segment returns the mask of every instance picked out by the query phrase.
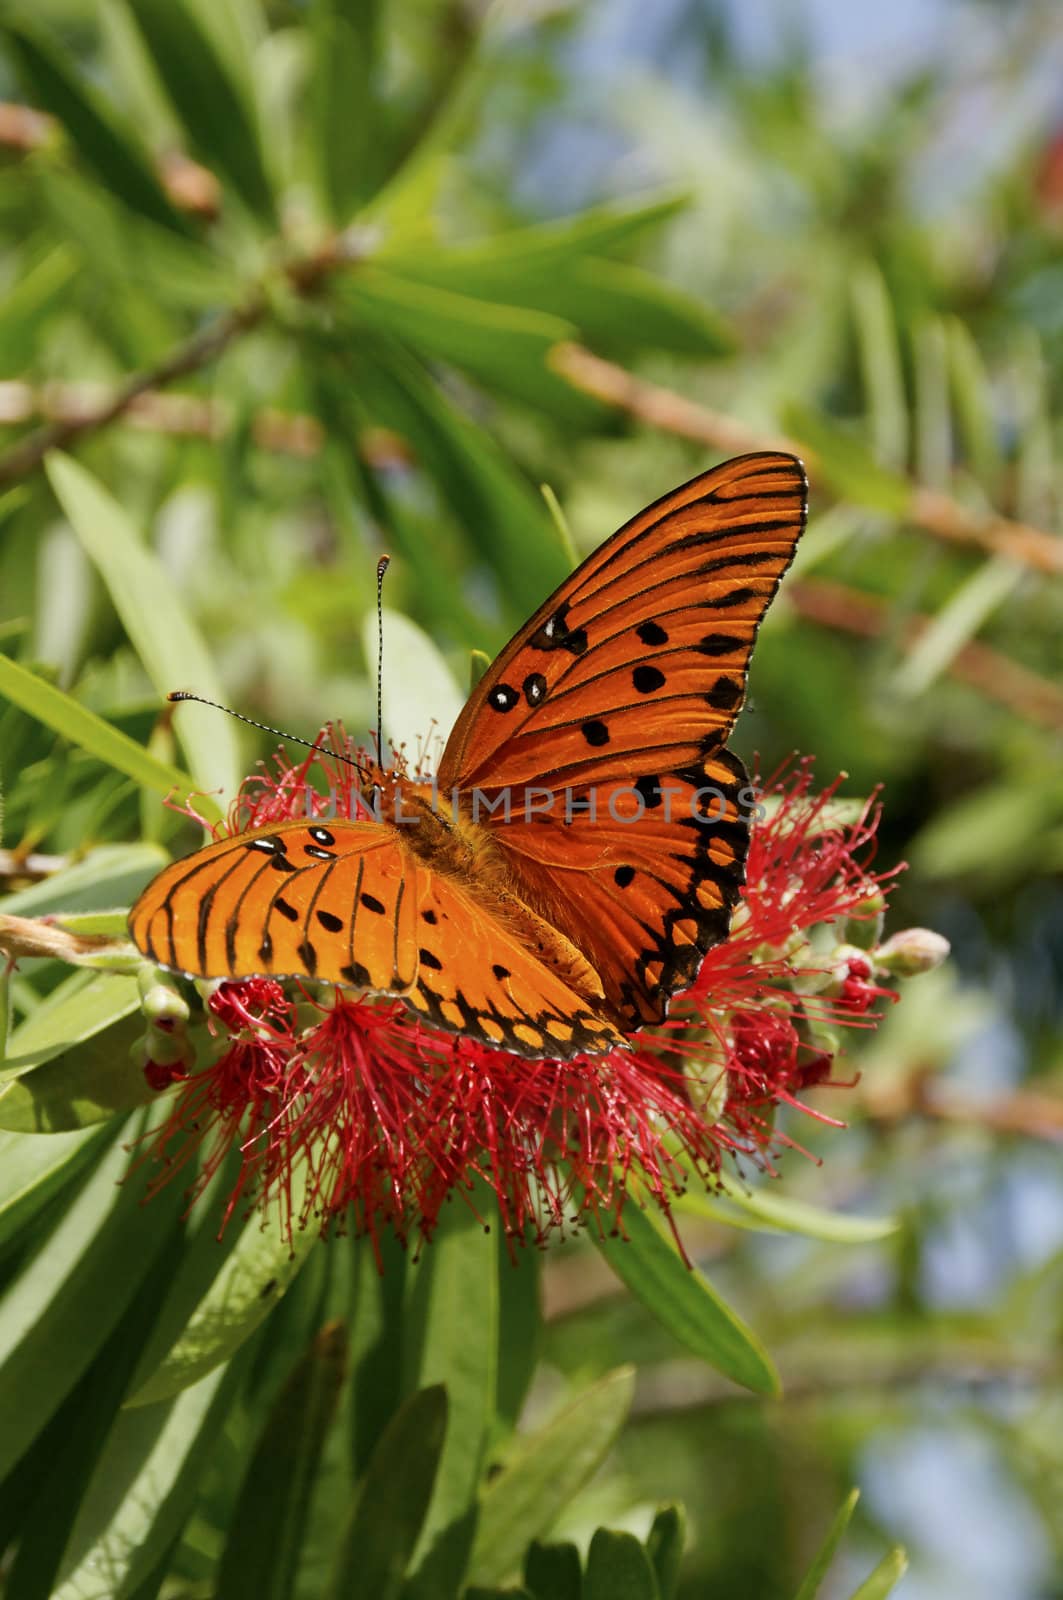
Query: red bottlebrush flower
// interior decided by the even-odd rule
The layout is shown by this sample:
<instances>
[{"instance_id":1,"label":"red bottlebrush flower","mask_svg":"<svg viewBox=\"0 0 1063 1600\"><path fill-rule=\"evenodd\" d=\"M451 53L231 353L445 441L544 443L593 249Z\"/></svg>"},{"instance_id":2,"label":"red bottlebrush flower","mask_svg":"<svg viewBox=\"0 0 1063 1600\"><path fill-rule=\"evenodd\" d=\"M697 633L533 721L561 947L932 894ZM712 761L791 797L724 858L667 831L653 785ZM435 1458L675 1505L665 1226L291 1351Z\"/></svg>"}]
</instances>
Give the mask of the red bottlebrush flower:
<instances>
[{"instance_id":1,"label":"red bottlebrush flower","mask_svg":"<svg viewBox=\"0 0 1063 1600\"><path fill-rule=\"evenodd\" d=\"M258 979L219 985L207 1000L213 1026L226 1041L217 1062L178 1086L171 1116L153 1146L166 1164L161 1183L202 1149L197 1188L203 1187L232 1149L240 1151L240 1176L227 1214L241 1201L278 1205L288 1226L351 1221L358 1229L430 1236L446 1197L480 1176L494 1189L507 1233L522 1239L531 1223L539 1237L585 1214L613 1224L631 1188L664 1206L695 1174L710 1181L729 1152L770 1166L773 1152L790 1141L775 1131L775 1110L831 1077L835 1047L827 1026L875 1026L874 1001L893 992L876 986L874 956L843 943L864 925L875 941L891 873L872 872L878 805L870 801L848 825L836 821L837 782L815 795L810 763L803 762L769 782L753 832L743 899L729 939L709 952L692 987L674 1001L667 1022L607 1056L533 1061L425 1025L396 1001L359 1000ZM299 815L324 815L326 802L311 777L330 785L331 815L359 815L360 802L354 770L323 750L245 784L230 824L241 829Z\"/></svg>"}]
</instances>

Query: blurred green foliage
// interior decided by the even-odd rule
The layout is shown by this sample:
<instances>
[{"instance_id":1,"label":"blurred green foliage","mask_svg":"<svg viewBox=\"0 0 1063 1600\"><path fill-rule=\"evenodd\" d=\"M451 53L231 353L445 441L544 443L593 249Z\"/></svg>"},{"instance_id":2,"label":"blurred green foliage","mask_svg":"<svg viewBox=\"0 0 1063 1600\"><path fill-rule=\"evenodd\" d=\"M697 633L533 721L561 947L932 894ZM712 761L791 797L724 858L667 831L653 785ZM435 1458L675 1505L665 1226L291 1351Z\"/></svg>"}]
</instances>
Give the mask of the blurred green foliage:
<instances>
[{"instance_id":1,"label":"blurred green foliage","mask_svg":"<svg viewBox=\"0 0 1063 1600\"><path fill-rule=\"evenodd\" d=\"M824 1164L785 1157L785 1202L684 1218L684 1238L716 1289L648 1242L619 1262L636 1296L624 1295L585 1240L514 1263L464 1215L414 1264L386 1243L384 1276L357 1242L289 1249L239 1223L216 1245L224 1182L186 1219L175 1187L141 1209L135 1186L113 1186L147 1111L116 1127L110 1108L131 1105L129 1077L91 1105L70 1091L101 1037L125 1071L130 995L39 960L8 979L14 1033L0 1088L0 1588L11 1597L360 1594L438 1597L521 1581L533 1598L886 1595L912 1557L900 1596L1023 1600L1063 1593L1060 1354L1063 902L1060 474L1062 139L1038 86L1061 52L1053 4L939 4L947 50L926 31L906 62L855 50L842 93L823 39L799 29L751 47L734 8L692 0L644 10L607 3L479 9L460 0L41 0L0 17L0 745L9 912L96 912L122 905L195 830L161 803L174 783L230 793L271 742L195 707L163 712L164 692L185 686L305 735L335 716L357 733L374 719L374 686L362 642L380 550L393 554L387 601L429 633L464 686L472 650L495 651L569 567L569 547L537 485L554 490L581 554L648 501L707 465L707 448L614 410L564 379L551 352L574 342L773 441L785 429L816 452L814 514L792 581L763 629L738 745L769 771L796 746L864 792L885 781L884 855L912 861L891 915L950 935L957 966L922 980L857 1057L861 1091L819 1100L847 1133L791 1115L784 1132ZM1008 517L1033 529L1035 557L942 536L919 510L918 490L941 494L964 525ZM62 858L59 876L19 888L18 862L33 852ZM897 1230L840 1222L834 1207L901 1218ZM43 1096L56 1134L26 1136Z\"/></svg>"}]
</instances>

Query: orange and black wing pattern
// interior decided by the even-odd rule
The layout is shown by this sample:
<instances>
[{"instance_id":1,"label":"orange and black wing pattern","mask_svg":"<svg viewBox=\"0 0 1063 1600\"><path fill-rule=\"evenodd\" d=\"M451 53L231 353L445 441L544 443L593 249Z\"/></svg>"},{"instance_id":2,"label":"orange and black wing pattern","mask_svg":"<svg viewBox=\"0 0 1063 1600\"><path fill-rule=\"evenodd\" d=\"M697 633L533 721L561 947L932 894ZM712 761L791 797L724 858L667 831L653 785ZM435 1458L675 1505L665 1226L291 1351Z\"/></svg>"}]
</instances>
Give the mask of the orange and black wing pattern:
<instances>
[{"instance_id":1,"label":"orange and black wing pattern","mask_svg":"<svg viewBox=\"0 0 1063 1600\"><path fill-rule=\"evenodd\" d=\"M130 912L132 940L149 960L187 975L211 979L265 976L308 979L398 997L436 1025L528 1057L566 1057L581 1051L602 1052L624 1042L595 1002L603 996L578 992L522 937L466 886L434 870L409 850L397 831L375 822L297 821L226 838L166 867L147 888Z\"/></svg>"},{"instance_id":2,"label":"orange and black wing pattern","mask_svg":"<svg viewBox=\"0 0 1063 1600\"><path fill-rule=\"evenodd\" d=\"M744 769L724 747L744 699L750 657L761 620L792 558L806 518L807 483L801 463L789 454L763 453L741 457L708 471L643 511L590 556L537 612L482 678L449 739L439 776L442 786L482 791L489 802L508 791L509 825L490 815L493 832L533 904L552 917L606 979L606 988L630 1027L663 1017L669 996L689 983L704 952L725 937L744 876L749 802L743 801ZM616 789L634 793L622 822L613 817L608 801ZM544 790L554 794L554 807L545 814ZM663 790L680 789L667 810Z\"/></svg>"}]
</instances>

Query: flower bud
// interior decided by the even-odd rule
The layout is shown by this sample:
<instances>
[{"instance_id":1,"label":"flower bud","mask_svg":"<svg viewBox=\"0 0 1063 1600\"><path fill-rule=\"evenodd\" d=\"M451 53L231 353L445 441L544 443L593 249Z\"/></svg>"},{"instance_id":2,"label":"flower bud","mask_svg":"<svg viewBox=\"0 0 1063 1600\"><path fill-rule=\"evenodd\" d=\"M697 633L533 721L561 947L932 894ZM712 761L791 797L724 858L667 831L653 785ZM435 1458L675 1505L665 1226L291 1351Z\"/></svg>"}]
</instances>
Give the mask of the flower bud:
<instances>
[{"instance_id":1,"label":"flower bud","mask_svg":"<svg viewBox=\"0 0 1063 1600\"><path fill-rule=\"evenodd\" d=\"M886 905L886 899L882 890L877 890L864 901L852 908L844 923L844 934L847 943L866 951L874 950L883 934Z\"/></svg>"},{"instance_id":2,"label":"flower bud","mask_svg":"<svg viewBox=\"0 0 1063 1600\"><path fill-rule=\"evenodd\" d=\"M923 928L908 928L895 934L875 951L875 963L894 976L906 977L932 971L943 963L950 953L949 941L937 932Z\"/></svg>"}]
</instances>

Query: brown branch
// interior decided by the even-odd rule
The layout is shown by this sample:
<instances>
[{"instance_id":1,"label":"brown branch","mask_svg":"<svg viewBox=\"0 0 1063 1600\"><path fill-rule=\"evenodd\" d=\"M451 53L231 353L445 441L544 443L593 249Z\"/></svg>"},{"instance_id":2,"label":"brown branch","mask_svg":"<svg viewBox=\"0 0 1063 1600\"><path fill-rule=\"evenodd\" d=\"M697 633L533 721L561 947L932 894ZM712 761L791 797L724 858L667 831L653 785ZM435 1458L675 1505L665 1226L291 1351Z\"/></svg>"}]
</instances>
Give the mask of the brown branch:
<instances>
[{"instance_id":1,"label":"brown branch","mask_svg":"<svg viewBox=\"0 0 1063 1600\"><path fill-rule=\"evenodd\" d=\"M179 210L212 221L220 212L221 186L212 172L179 152L171 151L160 158L158 165L160 182L172 205ZM59 123L50 114L16 103L0 102L0 146L24 154L29 154L56 141L60 134Z\"/></svg>"},{"instance_id":2,"label":"brown branch","mask_svg":"<svg viewBox=\"0 0 1063 1600\"><path fill-rule=\"evenodd\" d=\"M78 415L51 422L18 442L0 460L0 486L15 482L35 469L49 451L63 447L75 439L98 430L128 411L148 392L201 369L215 359L241 334L258 324L267 312L268 299L259 291L242 307L222 315L210 326L179 346L157 365L128 379Z\"/></svg>"},{"instance_id":3,"label":"brown branch","mask_svg":"<svg viewBox=\"0 0 1063 1600\"><path fill-rule=\"evenodd\" d=\"M1017 1135L1054 1143L1063 1143L1063 1096L1022 1088L988 1099L971 1095L937 1081L933 1073L917 1070L895 1083L862 1085L860 1095L861 1108L872 1121L892 1125L916 1116L985 1130L999 1135Z\"/></svg>"},{"instance_id":4,"label":"brown branch","mask_svg":"<svg viewBox=\"0 0 1063 1600\"><path fill-rule=\"evenodd\" d=\"M972 640L961 647L949 663L949 673L986 697L1055 732L1063 732L1063 689L984 644ZM894 613L889 601L831 580L791 578L784 589L787 600L804 618L830 628L870 638L882 636L890 630ZM902 621L901 638L911 648L932 624L932 618L915 614Z\"/></svg>"},{"instance_id":5,"label":"brown branch","mask_svg":"<svg viewBox=\"0 0 1063 1600\"><path fill-rule=\"evenodd\" d=\"M800 456L813 478L819 466L815 450L798 440L756 430L724 414L687 400L662 386L651 384L576 344L563 343L551 351L551 367L576 388L656 428L730 454L777 448ZM1063 540L1025 523L993 514L987 517L970 510L947 495L912 483L906 515L914 523L941 540L973 545L996 555L1004 555L1040 571L1055 575L1063 574Z\"/></svg>"}]
</instances>

